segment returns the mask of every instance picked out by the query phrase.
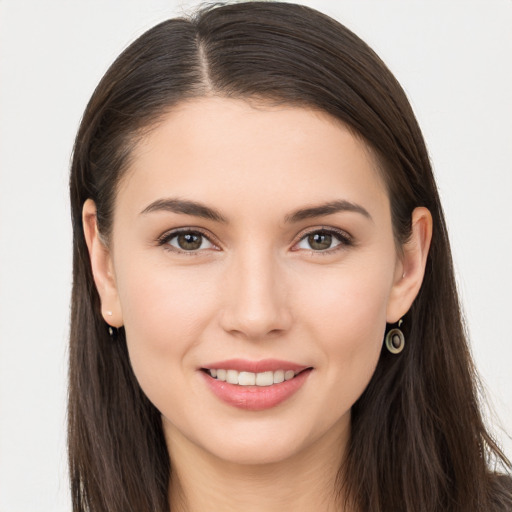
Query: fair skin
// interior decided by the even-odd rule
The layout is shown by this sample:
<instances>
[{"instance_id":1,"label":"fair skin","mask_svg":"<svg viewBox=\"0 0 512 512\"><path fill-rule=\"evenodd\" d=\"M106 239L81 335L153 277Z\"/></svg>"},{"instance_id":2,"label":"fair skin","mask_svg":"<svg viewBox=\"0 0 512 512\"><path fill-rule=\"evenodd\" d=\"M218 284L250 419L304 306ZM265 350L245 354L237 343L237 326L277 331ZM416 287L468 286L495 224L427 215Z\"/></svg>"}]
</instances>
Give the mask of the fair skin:
<instances>
[{"instance_id":1,"label":"fair skin","mask_svg":"<svg viewBox=\"0 0 512 512\"><path fill-rule=\"evenodd\" d=\"M173 469L170 493L172 510L187 511L221 510L226 511L339 510L333 491L350 431L350 409L371 379L379 357L387 323L395 323L408 311L421 286L432 230L431 216L424 207L413 211L411 239L398 251L393 237L389 200L375 160L365 144L326 114L302 108L264 105L217 97L197 99L174 107L139 143L117 193L111 241L106 247L97 233L94 202L86 201L82 218L105 321L114 326L124 326L133 370L144 392L160 411ZM208 372L219 362L236 359L257 373L271 359L306 370L290 380L263 387L222 383ZM218 214L207 219L200 211L175 200L198 202ZM331 210L304 211L328 203L336 204ZM290 382L294 392L281 393Z\"/></svg>"}]
</instances>

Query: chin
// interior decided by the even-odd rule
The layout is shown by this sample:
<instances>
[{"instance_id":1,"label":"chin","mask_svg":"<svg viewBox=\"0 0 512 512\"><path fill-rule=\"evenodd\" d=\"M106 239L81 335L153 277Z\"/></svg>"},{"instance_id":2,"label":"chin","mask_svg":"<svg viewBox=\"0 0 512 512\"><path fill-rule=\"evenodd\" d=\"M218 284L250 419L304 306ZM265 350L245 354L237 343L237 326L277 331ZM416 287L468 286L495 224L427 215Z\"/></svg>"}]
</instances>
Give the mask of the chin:
<instances>
[{"instance_id":1,"label":"chin","mask_svg":"<svg viewBox=\"0 0 512 512\"><path fill-rule=\"evenodd\" d=\"M231 439L229 443L225 443L217 444L209 450L212 455L228 463L240 465L256 465L277 464L290 459L302 451L303 447L298 443L281 439L274 439L263 442L251 440L245 441L235 442Z\"/></svg>"}]
</instances>

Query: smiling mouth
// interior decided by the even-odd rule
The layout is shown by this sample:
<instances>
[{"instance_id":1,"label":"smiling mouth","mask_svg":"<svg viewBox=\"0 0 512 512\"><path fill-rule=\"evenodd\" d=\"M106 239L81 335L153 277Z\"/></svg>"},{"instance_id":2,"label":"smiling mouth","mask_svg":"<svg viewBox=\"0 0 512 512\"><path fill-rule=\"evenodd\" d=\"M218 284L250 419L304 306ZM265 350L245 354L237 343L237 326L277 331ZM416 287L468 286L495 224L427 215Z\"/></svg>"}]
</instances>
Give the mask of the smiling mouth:
<instances>
[{"instance_id":1,"label":"smiling mouth","mask_svg":"<svg viewBox=\"0 0 512 512\"><path fill-rule=\"evenodd\" d=\"M209 369L203 368L202 370L215 380L221 381L240 386L253 386L266 387L270 386L294 379L298 375L304 371L313 369L310 367L299 371L281 369L274 371L268 371L256 373L245 371L239 371L232 369Z\"/></svg>"},{"instance_id":2,"label":"smiling mouth","mask_svg":"<svg viewBox=\"0 0 512 512\"><path fill-rule=\"evenodd\" d=\"M222 402L242 410L259 411L270 409L288 400L303 387L314 368L292 362L274 359L267 359L256 361L240 359L231 359L229 360L213 362L206 367L199 368L208 387Z\"/></svg>"}]
</instances>

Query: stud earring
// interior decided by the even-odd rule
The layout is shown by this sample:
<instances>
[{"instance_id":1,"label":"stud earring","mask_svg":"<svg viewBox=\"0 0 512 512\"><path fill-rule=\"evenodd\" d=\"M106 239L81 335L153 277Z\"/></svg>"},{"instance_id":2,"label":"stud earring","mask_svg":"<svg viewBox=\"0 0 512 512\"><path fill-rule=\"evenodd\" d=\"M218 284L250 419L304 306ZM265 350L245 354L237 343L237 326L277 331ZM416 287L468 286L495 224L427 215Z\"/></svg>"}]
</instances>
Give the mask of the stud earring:
<instances>
[{"instance_id":1,"label":"stud earring","mask_svg":"<svg viewBox=\"0 0 512 512\"><path fill-rule=\"evenodd\" d=\"M385 341L386 347L390 353L394 354L398 354L402 352L404 348L405 344L405 340L403 332L400 328L404 320L400 319L396 327L388 331L385 337Z\"/></svg>"}]
</instances>

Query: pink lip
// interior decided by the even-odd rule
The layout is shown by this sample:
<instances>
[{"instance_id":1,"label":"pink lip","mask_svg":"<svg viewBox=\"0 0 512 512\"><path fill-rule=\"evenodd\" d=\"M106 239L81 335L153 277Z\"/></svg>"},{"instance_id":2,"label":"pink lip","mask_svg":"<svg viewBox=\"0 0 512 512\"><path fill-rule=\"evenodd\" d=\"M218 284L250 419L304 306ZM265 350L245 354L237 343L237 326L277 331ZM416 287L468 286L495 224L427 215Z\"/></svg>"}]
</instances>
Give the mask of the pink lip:
<instances>
[{"instance_id":1,"label":"pink lip","mask_svg":"<svg viewBox=\"0 0 512 512\"><path fill-rule=\"evenodd\" d=\"M213 362L202 367L206 369L232 369L240 372L245 371L255 373L259 373L269 371L286 370L292 370L297 373L309 367L309 366L281 360L273 359L266 359L257 361L253 361L241 359L231 359L228 360Z\"/></svg>"},{"instance_id":2,"label":"pink lip","mask_svg":"<svg viewBox=\"0 0 512 512\"><path fill-rule=\"evenodd\" d=\"M270 359L258 361L250 361L235 359L211 364L202 368L215 369L231 369L239 371L249 371L255 373L267 371L285 370L293 370L298 373L293 379L269 386L241 386L218 380L212 377L205 370L200 372L209 388L218 398L229 405L245 410L258 411L272 408L284 402L298 391L306 381L312 371L310 367L288 362Z\"/></svg>"}]
</instances>

